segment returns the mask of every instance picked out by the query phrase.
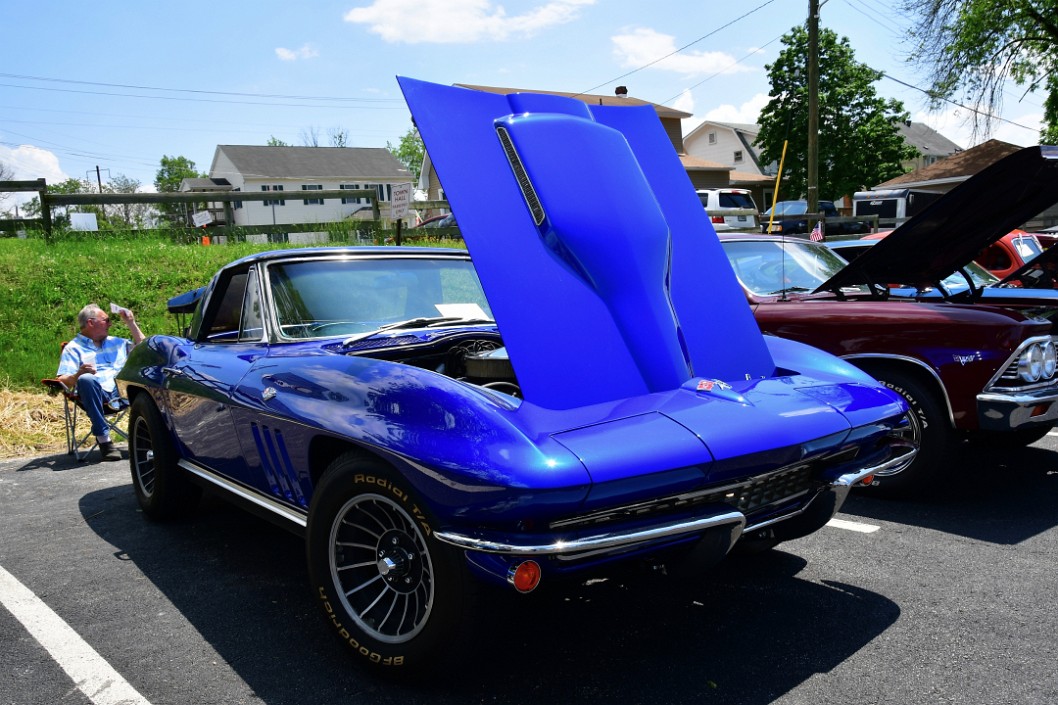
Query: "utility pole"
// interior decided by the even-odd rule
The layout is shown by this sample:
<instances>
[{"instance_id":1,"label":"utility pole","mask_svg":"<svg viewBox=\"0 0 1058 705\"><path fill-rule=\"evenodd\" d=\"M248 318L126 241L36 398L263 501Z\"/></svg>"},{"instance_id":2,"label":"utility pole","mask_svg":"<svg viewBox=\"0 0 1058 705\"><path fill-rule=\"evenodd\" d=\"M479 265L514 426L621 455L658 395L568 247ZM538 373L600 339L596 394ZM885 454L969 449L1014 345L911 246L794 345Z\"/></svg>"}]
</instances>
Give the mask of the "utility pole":
<instances>
[{"instance_id":1,"label":"utility pole","mask_svg":"<svg viewBox=\"0 0 1058 705\"><path fill-rule=\"evenodd\" d=\"M819 108L818 104L819 40L819 0L809 0L808 28L808 119L806 179L807 183L807 213L817 213L819 196L818 189L818 118Z\"/></svg>"}]
</instances>

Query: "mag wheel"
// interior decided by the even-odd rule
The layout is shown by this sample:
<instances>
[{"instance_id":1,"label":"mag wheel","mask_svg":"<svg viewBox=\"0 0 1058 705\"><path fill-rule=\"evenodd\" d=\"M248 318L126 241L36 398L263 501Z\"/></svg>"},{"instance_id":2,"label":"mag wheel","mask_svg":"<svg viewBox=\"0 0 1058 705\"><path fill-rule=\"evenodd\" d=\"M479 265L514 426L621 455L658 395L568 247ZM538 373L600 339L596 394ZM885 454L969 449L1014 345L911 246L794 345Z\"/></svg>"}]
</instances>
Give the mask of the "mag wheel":
<instances>
[{"instance_id":1,"label":"mag wheel","mask_svg":"<svg viewBox=\"0 0 1058 705\"><path fill-rule=\"evenodd\" d=\"M956 445L957 437L950 423L945 409L938 395L914 377L895 371L884 371L875 375L883 384L902 396L908 405L909 437L919 445L918 455L909 466L893 474L876 476L877 485L872 490L880 494L905 496L931 487L942 477Z\"/></svg>"},{"instance_id":2,"label":"mag wheel","mask_svg":"<svg viewBox=\"0 0 1058 705\"><path fill-rule=\"evenodd\" d=\"M327 618L344 642L369 663L384 668L419 669L435 661L442 645L450 655L456 645L455 635L462 625L469 602L469 580L458 552L433 538L434 523L425 508L395 471L380 461L349 453L332 463L314 492L308 523L307 548L310 578Z\"/></svg>"},{"instance_id":3,"label":"mag wheel","mask_svg":"<svg viewBox=\"0 0 1058 705\"><path fill-rule=\"evenodd\" d=\"M129 417L129 455L133 486L139 505L146 516L153 519L168 519L194 508L200 495L200 488L190 482L185 474L177 465L178 457L171 438L158 410L149 395L139 394L132 404Z\"/></svg>"}]
</instances>

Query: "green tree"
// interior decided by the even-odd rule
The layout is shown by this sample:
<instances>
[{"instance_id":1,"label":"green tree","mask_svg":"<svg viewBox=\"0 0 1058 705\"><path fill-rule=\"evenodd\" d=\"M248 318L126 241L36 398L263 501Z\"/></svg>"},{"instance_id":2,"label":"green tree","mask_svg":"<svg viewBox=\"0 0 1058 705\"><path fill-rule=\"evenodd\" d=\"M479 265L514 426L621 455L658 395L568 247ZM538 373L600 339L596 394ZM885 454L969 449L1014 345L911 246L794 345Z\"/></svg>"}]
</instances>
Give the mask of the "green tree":
<instances>
[{"instance_id":1,"label":"green tree","mask_svg":"<svg viewBox=\"0 0 1058 705\"><path fill-rule=\"evenodd\" d=\"M183 178L201 178L209 175L197 172L195 163L183 156L177 156L171 157L163 155L160 161L160 167L156 173L154 184L159 193L178 192ZM159 210L164 219L173 225L184 226L188 223L187 215L189 204L164 204L159 204Z\"/></svg>"},{"instance_id":2,"label":"green tree","mask_svg":"<svg viewBox=\"0 0 1058 705\"><path fill-rule=\"evenodd\" d=\"M291 146L290 144L271 135L266 143L266 146L280 147L287 146Z\"/></svg>"},{"instance_id":3,"label":"green tree","mask_svg":"<svg viewBox=\"0 0 1058 705\"><path fill-rule=\"evenodd\" d=\"M901 162L913 158L916 153L900 135L897 124L910 118L900 101L880 98L873 85L883 74L857 61L846 37L840 38L831 30L821 28L819 33L818 158L819 197L825 200L839 198L904 173ZM808 35L804 27L798 27L782 37L784 47L774 63L767 66L771 83L770 100L760 114L758 141L762 163L779 163L785 141L789 140L779 194L787 198L800 198L807 192L807 164L808 88L807 73Z\"/></svg>"},{"instance_id":4,"label":"green tree","mask_svg":"<svg viewBox=\"0 0 1058 705\"><path fill-rule=\"evenodd\" d=\"M425 154L424 144L416 128L412 126L401 138L399 143L396 147L391 143L387 141L387 150L412 173L412 179L413 183L418 181Z\"/></svg>"},{"instance_id":5,"label":"green tree","mask_svg":"<svg viewBox=\"0 0 1058 705\"><path fill-rule=\"evenodd\" d=\"M958 95L973 108L973 125L975 133L988 133L1003 102L1004 83L1009 80L1032 91L1040 90L1044 95L1044 125L1040 137L1043 143L1058 144L1058 0L904 0L904 11L914 18L916 23L911 33L913 62L928 75L935 107Z\"/></svg>"},{"instance_id":6,"label":"green tree","mask_svg":"<svg viewBox=\"0 0 1058 705\"><path fill-rule=\"evenodd\" d=\"M150 219L151 209L150 204L123 203L106 206L108 221L113 225L119 225L129 228L141 228L146 226ZM138 192L141 184L138 180L119 174L110 179L104 187L104 191L108 193L118 193L129 194Z\"/></svg>"},{"instance_id":7,"label":"green tree","mask_svg":"<svg viewBox=\"0 0 1058 705\"><path fill-rule=\"evenodd\" d=\"M92 184L84 180L69 177L66 181L55 184L48 184L47 189L47 194L63 195L83 193L93 193ZM70 207L64 206L55 206L51 213L53 227L62 228L68 226L70 222L69 211ZM24 204L24 212L27 217L41 217L41 205L39 197L35 196ZM76 206L77 212L95 212L98 218L103 214L98 206Z\"/></svg>"}]
</instances>

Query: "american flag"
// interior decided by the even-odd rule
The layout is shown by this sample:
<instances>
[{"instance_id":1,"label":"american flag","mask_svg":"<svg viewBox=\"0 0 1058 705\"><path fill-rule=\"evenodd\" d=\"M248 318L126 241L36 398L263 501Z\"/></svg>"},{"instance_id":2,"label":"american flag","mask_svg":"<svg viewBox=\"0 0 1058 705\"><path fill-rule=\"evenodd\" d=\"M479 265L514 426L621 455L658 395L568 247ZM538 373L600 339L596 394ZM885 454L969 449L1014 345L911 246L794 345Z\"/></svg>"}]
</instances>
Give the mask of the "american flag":
<instances>
[{"instance_id":1,"label":"american flag","mask_svg":"<svg viewBox=\"0 0 1058 705\"><path fill-rule=\"evenodd\" d=\"M825 238L822 229L822 223L818 220L810 234L809 239L812 241L821 241Z\"/></svg>"}]
</instances>

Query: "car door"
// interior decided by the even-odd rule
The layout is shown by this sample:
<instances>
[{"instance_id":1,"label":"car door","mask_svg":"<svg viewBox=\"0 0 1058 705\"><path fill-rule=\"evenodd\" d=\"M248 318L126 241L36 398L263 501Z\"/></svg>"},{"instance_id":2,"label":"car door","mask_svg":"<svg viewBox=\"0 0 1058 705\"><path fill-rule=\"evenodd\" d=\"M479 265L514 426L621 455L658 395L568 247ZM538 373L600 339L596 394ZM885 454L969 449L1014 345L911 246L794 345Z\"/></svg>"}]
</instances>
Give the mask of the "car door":
<instances>
[{"instance_id":1,"label":"car door","mask_svg":"<svg viewBox=\"0 0 1058 705\"><path fill-rule=\"evenodd\" d=\"M256 266L250 265L225 274L215 287L206 306L196 340L186 354L177 358L165 370L165 384L173 423L185 457L216 472L233 477L244 476L245 470L242 449L237 440L231 410L239 402L234 393L238 383L257 359L267 355L268 349L264 333L260 287Z\"/></svg>"}]
</instances>

